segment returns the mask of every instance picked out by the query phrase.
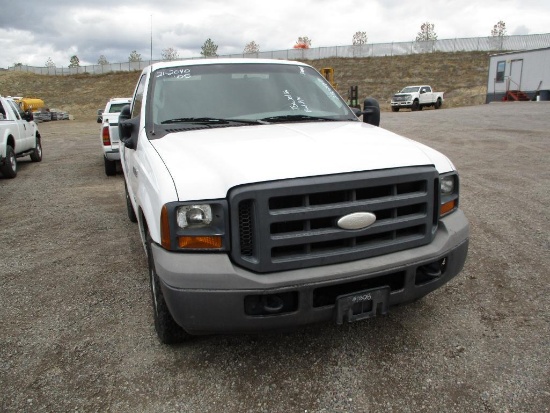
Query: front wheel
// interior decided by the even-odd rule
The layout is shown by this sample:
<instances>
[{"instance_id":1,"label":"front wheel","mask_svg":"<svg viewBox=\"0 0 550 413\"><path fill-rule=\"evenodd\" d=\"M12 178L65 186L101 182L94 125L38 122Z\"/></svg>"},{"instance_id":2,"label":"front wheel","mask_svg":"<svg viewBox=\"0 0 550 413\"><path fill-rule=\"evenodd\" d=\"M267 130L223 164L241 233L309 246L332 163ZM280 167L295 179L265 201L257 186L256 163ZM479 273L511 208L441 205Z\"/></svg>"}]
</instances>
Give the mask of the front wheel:
<instances>
[{"instance_id":1,"label":"front wheel","mask_svg":"<svg viewBox=\"0 0 550 413\"><path fill-rule=\"evenodd\" d=\"M399 107L393 106L391 108L392 112L399 112Z\"/></svg>"},{"instance_id":2,"label":"front wheel","mask_svg":"<svg viewBox=\"0 0 550 413\"><path fill-rule=\"evenodd\" d=\"M415 100L412 105L411 110L412 111L418 111L420 109L420 105L418 100Z\"/></svg>"},{"instance_id":3,"label":"front wheel","mask_svg":"<svg viewBox=\"0 0 550 413\"><path fill-rule=\"evenodd\" d=\"M42 152L41 139L37 135L36 140L36 144L33 152L31 153L30 158L32 162L40 162L42 159Z\"/></svg>"},{"instance_id":4,"label":"front wheel","mask_svg":"<svg viewBox=\"0 0 550 413\"><path fill-rule=\"evenodd\" d=\"M439 109L442 105L442 102L440 98L438 98L434 106L435 109Z\"/></svg>"},{"instance_id":5,"label":"front wheel","mask_svg":"<svg viewBox=\"0 0 550 413\"><path fill-rule=\"evenodd\" d=\"M17 162L13 148L9 144L6 147L6 153L4 161L4 165L0 166L0 171L4 177L9 178L15 178L17 174Z\"/></svg>"},{"instance_id":6,"label":"front wheel","mask_svg":"<svg viewBox=\"0 0 550 413\"><path fill-rule=\"evenodd\" d=\"M156 272L151 246L152 240L149 233L147 233L146 247L148 259L149 274L154 315L154 324L157 335L160 341L165 344L175 344L180 343L189 338L189 334L184 331L174 320L169 311L161 289L160 280Z\"/></svg>"}]
</instances>

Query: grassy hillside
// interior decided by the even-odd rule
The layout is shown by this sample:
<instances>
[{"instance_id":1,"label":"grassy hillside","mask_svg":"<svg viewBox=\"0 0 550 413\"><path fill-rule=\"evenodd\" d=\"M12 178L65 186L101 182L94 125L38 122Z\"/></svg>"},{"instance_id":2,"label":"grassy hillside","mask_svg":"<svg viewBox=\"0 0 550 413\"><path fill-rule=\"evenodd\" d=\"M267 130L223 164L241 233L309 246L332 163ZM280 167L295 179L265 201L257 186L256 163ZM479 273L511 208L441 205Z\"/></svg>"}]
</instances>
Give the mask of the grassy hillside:
<instances>
[{"instance_id":1,"label":"grassy hillside","mask_svg":"<svg viewBox=\"0 0 550 413\"><path fill-rule=\"evenodd\" d=\"M423 84L429 84L437 91L445 92L445 107L469 106L485 103L489 56L484 52L464 52L448 53L436 52L436 53L399 56L372 57L368 58L327 59L306 62L319 69L323 67L333 67L335 71L335 81L341 96L347 99L349 87L353 85L358 85L360 103L366 96L372 96L378 100L383 110L390 110L389 102L393 93L408 85Z\"/></svg>"},{"instance_id":2,"label":"grassy hillside","mask_svg":"<svg viewBox=\"0 0 550 413\"><path fill-rule=\"evenodd\" d=\"M355 85L359 86L359 98L360 102L368 95L378 99L383 110L389 110L389 101L392 94L406 85L415 84L431 84L435 90L445 92L445 107L451 107L481 104L485 102L486 84L488 69L488 54L484 52L439 53L428 54L359 58L335 58L310 61L304 61L318 69L329 67L334 68L337 88L341 95L347 100L349 86ZM69 111L76 119L87 120L95 119L97 109L103 108L108 98L131 96L140 73L136 72L120 72L97 75L84 74L68 76L49 76L15 72L0 71L0 94L16 96L37 97L43 99L49 107Z\"/></svg>"},{"instance_id":3,"label":"grassy hillside","mask_svg":"<svg viewBox=\"0 0 550 413\"><path fill-rule=\"evenodd\" d=\"M48 107L67 111L78 120L90 120L96 118L97 109L103 109L107 101L113 97L130 97L133 93L140 72L116 72L98 75L83 74L67 76L53 76L39 75L20 72L0 72L0 93L4 96L14 96L37 97L43 99Z\"/></svg>"}]
</instances>

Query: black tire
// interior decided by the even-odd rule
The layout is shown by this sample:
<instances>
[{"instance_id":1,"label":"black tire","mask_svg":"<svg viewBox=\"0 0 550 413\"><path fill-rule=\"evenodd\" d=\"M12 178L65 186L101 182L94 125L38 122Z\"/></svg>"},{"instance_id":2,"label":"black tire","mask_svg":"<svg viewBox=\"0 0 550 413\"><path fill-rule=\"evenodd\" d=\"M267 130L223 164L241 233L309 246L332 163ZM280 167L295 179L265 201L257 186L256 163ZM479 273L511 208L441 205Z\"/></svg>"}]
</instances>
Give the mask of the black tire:
<instances>
[{"instance_id":1,"label":"black tire","mask_svg":"<svg viewBox=\"0 0 550 413\"><path fill-rule=\"evenodd\" d=\"M36 139L36 144L33 152L31 153L30 158L32 162L41 162L42 158L42 153L41 138L37 136Z\"/></svg>"},{"instance_id":2,"label":"black tire","mask_svg":"<svg viewBox=\"0 0 550 413\"><path fill-rule=\"evenodd\" d=\"M434 105L435 110L436 109L439 109L442 105L441 99L439 98L438 98Z\"/></svg>"},{"instance_id":3,"label":"black tire","mask_svg":"<svg viewBox=\"0 0 550 413\"><path fill-rule=\"evenodd\" d=\"M393 106L391 108L392 112L399 112L399 109L401 108Z\"/></svg>"},{"instance_id":4,"label":"black tire","mask_svg":"<svg viewBox=\"0 0 550 413\"><path fill-rule=\"evenodd\" d=\"M129 193L127 187L126 180L125 182L125 194L127 210L127 214L130 221L136 223L137 221L137 217L130 199Z\"/></svg>"},{"instance_id":5,"label":"black tire","mask_svg":"<svg viewBox=\"0 0 550 413\"><path fill-rule=\"evenodd\" d=\"M4 163L0 168L0 171L5 178L15 178L17 174L17 162L15 154L13 149L10 145L6 145L6 152L5 156Z\"/></svg>"},{"instance_id":6,"label":"black tire","mask_svg":"<svg viewBox=\"0 0 550 413\"><path fill-rule=\"evenodd\" d=\"M411 108L411 111L418 111L420 107L419 101L417 100L415 100L415 102L414 100Z\"/></svg>"},{"instance_id":7,"label":"black tire","mask_svg":"<svg viewBox=\"0 0 550 413\"><path fill-rule=\"evenodd\" d=\"M165 344L176 344L184 341L189 338L189 334L184 331L174 320L170 313L161 290L160 281L155 268L151 247L152 240L149 233L147 233L146 247L148 259L149 274L151 290L155 329L158 337L161 342Z\"/></svg>"},{"instance_id":8,"label":"black tire","mask_svg":"<svg viewBox=\"0 0 550 413\"><path fill-rule=\"evenodd\" d=\"M108 176L115 176L117 171L116 165L116 161L113 161L109 160L105 157L104 156L104 160L105 174Z\"/></svg>"},{"instance_id":9,"label":"black tire","mask_svg":"<svg viewBox=\"0 0 550 413\"><path fill-rule=\"evenodd\" d=\"M420 112L423 108L423 106L421 105L420 106L419 104L418 109Z\"/></svg>"}]
</instances>

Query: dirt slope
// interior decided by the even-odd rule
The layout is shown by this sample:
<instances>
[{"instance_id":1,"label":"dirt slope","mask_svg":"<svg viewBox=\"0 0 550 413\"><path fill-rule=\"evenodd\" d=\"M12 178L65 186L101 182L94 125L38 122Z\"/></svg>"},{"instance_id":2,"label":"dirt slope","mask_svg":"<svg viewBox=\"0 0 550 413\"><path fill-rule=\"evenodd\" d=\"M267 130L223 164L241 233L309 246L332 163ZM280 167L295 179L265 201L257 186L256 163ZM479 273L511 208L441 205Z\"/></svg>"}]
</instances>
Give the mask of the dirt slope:
<instances>
[{"instance_id":1,"label":"dirt slope","mask_svg":"<svg viewBox=\"0 0 550 413\"><path fill-rule=\"evenodd\" d=\"M318 69L326 67L334 68L337 88L341 95L347 100L349 87L356 84L359 88L359 97L361 102L367 95L378 99L383 110L389 110L389 101L393 93L409 84L431 84L435 90L445 92L446 101L444 107L452 107L482 104L485 100L489 55L484 52L457 52L455 53L437 53L401 56L393 56L362 58L337 58L305 61ZM89 120L94 119L97 109L103 108L108 98L131 96L140 73L136 72L118 72L99 75L84 74L68 76L50 76L16 72L0 71L0 95L36 97L42 98L49 107L69 111L76 119Z\"/></svg>"}]
</instances>

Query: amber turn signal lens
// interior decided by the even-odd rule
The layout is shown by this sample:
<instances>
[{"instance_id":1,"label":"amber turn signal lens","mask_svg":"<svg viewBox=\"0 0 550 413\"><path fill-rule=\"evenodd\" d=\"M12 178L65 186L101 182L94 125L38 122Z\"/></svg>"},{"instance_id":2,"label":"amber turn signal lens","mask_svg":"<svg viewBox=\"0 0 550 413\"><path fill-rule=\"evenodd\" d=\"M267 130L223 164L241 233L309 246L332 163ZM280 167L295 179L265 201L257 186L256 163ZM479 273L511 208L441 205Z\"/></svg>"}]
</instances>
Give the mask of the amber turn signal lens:
<instances>
[{"instance_id":1,"label":"amber turn signal lens","mask_svg":"<svg viewBox=\"0 0 550 413\"><path fill-rule=\"evenodd\" d=\"M166 206L163 206L161 213L160 227L161 233L161 243L162 247L168 250L171 248L170 231L169 221L168 214L168 210Z\"/></svg>"},{"instance_id":2,"label":"amber turn signal lens","mask_svg":"<svg viewBox=\"0 0 550 413\"><path fill-rule=\"evenodd\" d=\"M178 244L180 248L185 249L221 249L222 245L222 236L182 236L178 238Z\"/></svg>"},{"instance_id":3,"label":"amber turn signal lens","mask_svg":"<svg viewBox=\"0 0 550 413\"><path fill-rule=\"evenodd\" d=\"M456 204L456 200L453 200L451 201L441 205L440 210L440 216L442 216L450 212L454 209Z\"/></svg>"}]
</instances>

